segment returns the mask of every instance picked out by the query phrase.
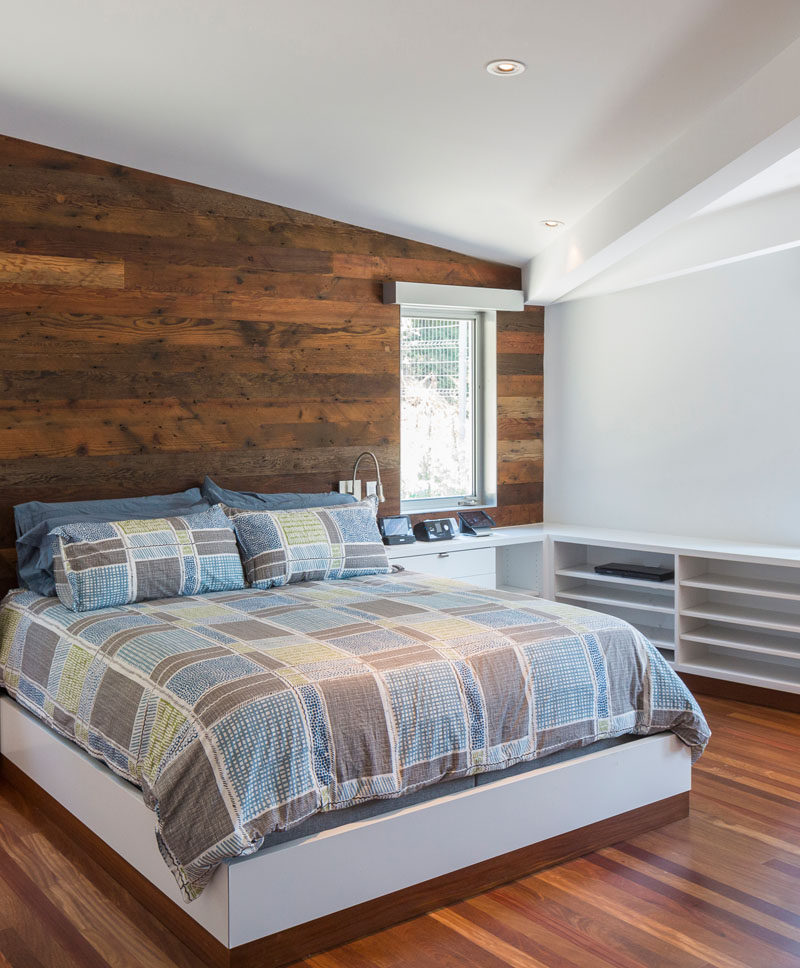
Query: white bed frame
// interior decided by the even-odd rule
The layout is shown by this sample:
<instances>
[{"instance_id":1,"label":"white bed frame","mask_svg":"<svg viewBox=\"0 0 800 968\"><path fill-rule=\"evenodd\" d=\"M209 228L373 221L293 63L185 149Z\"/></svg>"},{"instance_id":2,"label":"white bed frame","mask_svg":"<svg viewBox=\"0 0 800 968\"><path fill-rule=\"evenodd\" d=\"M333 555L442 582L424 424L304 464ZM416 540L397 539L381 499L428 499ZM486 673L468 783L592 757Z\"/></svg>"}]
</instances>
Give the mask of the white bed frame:
<instances>
[{"instance_id":1,"label":"white bed frame","mask_svg":"<svg viewBox=\"0 0 800 968\"><path fill-rule=\"evenodd\" d=\"M0 696L0 747L6 777L19 786L21 779L31 781L60 805L118 855L166 897L155 913L211 964L227 966L280 965L467 894L686 815L691 778L690 751L672 734L662 733L357 822L268 848L250 857L223 864L199 899L186 906L156 846L153 815L145 806L139 791L79 748L56 734L7 696ZM131 878L119 878L137 894ZM415 897L405 890L417 885Z\"/></svg>"}]
</instances>

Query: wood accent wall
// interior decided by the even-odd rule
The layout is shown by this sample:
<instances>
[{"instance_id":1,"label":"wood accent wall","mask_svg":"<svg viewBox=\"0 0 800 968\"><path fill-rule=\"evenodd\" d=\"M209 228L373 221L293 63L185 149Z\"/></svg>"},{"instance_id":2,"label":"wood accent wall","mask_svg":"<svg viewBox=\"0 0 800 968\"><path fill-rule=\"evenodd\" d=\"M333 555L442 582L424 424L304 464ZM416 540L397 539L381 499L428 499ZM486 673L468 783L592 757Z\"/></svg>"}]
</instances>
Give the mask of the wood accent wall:
<instances>
[{"instance_id":1,"label":"wood accent wall","mask_svg":"<svg viewBox=\"0 0 800 968\"><path fill-rule=\"evenodd\" d=\"M350 472L354 458L362 449L373 449L381 460L389 514L399 507L399 309L381 303L381 283L387 279L520 289L520 270L274 205L0 136L0 593L16 583L12 505L31 499L54 501L169 492L198 484L206 472L224 485L257 490L327 490ZM508 524L541 520L542 464L542 310L502 314L498 321L498 522Z\"/></svg>"}]
</instances>

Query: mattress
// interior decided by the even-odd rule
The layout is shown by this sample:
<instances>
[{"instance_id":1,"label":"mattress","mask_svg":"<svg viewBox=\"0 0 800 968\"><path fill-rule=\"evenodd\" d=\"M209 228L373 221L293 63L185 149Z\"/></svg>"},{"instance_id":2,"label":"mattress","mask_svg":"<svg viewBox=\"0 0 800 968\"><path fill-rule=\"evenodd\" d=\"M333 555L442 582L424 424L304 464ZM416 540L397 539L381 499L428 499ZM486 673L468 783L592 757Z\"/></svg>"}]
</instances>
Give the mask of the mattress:
<instances>
[{"instance_id":1,"label":"mattress","mask_svg":"<svg viewBox=\"0 0 800 968\"><path fill-rule=\"evenodd\" d=\"M291 830L316 815L412 794L441 782L486 774L601 740L671 730L699 756L710 734L697 704L654 647L627 623L608 615L504 591L477 588L458 582L405 573L161 600L76 614L55 600L25 590L9 593L0 610L0 682L19 703L140 788L154 814L158 846L188 902L200 893L221 861L258 851L275 831Z\"/></svg>"}]
</instances>

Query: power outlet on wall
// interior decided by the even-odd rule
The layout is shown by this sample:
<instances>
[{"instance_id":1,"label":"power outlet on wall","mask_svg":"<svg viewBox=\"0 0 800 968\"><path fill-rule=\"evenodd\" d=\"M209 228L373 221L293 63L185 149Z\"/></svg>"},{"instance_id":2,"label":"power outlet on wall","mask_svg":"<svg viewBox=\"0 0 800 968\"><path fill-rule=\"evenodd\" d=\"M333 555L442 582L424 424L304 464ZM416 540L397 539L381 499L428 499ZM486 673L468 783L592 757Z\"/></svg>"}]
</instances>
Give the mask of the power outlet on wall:
<instances>
[{"instance_id":1,"label":"power outlet on wall","mask_svg":"<svg viewBox=\"0 0 800 968\"><path fill-rule=\"evenodd\" d=\"M339 480L338 491L341 493L353 494L356 500L360 500L362 491L362 482L359 480Z\"/></svg>"}]
</instances>

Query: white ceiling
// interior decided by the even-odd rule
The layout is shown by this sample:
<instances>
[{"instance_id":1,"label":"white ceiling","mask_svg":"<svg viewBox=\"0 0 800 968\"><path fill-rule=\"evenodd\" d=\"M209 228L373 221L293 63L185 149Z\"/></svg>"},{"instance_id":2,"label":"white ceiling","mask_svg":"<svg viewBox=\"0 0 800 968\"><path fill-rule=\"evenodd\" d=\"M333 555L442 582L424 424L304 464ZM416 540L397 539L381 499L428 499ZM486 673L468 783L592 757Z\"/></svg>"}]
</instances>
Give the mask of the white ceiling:
<instances>
[{"instance_id":1,"label":"white ceiling","mask_svg":"<svg viewBox=\"0 0 800 968\"><path fill-rule=\"evenodd\" d=\"M555 233L540 226L542 218L562 219L570 230L707 114L727 93L743 84L800 35L800 3L793 0L482 0L29 0L4 0L0 41L0 132L522 266L553 242ZM517 78L496 78L484 72L485 62L502 56L522 59L529 69Z\"/></svg>"}]
</instances>

